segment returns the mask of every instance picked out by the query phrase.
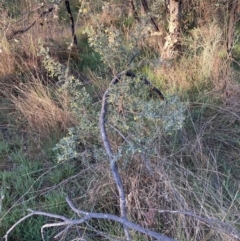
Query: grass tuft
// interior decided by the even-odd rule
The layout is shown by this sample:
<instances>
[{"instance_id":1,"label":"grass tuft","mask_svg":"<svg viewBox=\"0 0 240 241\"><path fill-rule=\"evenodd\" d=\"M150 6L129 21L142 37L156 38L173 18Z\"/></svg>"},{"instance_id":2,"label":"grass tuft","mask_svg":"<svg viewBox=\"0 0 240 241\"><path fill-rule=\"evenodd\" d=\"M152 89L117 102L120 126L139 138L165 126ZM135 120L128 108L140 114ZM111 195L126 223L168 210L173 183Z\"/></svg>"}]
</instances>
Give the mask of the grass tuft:
<instances>
[{"instance_id":1,"label":"grass tuft","mask_svg":"<svg viewBox=\"0 0 240 241\"><path fill-rule=\"evenodd\" d=\"M32 78L31 82L22 83L18 85L13 86L13 92L9 93L9 97L13 104L15 110L19 113L22 118L22 122L25 126L25 131L34 133L38 133L42 135L42 136L46 136L51 133L58 130L66 131L69 127L73 126L76 122L72 114L70 113L68 105L68 96L64 93L59 93L56 89L53 93L53 88L49 85L44 85L40 79Z\"/></svg>"}]
</instances>

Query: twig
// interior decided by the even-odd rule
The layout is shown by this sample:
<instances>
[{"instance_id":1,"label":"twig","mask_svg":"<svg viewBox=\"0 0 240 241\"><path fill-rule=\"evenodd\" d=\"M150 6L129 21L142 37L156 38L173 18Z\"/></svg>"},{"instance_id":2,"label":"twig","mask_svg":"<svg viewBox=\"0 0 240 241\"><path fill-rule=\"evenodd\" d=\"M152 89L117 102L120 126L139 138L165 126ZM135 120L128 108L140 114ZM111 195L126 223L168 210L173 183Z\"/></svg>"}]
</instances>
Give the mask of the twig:
<instances>
[{"instance_id":1,"label":"twig","mask_svg":"<svg viewBox=\"0 0 240 241\"><path fill-rule=\"evenodd\" d=\"M26 27L22 29L14 30L10 33L8 34L7 32L6 37L6 39L9 41L10 40L15 36L19 34L22 34L28 31L29 29L35 25L36 21L35 19L33 22Z\"/></svg>"},{"instance_id":2,"label":"twig","mask_svg":"<svg viewBox=\"0 0 240 241\"><path fill-rule=\"evenodd\" d=\"M140 80L143 81L144 84L150 87L150 89L156 93L159 97L161 100L165 100L165 98L163 94L159 89L152 85L150 81L146 78L144 77L140 77ZM127 71L126 72L126 76L132 77L133 78L137 77L137 75L131 71L129 70Z\"/></svg>"},{"instance_id":3,"label":"twig","mask_svg":"<svg viewBox=\"0 0 240 241\"><path fill-rule=\"evenodd\" d=\"M144 162L146 166L146 167L148 170L151 176L152 175L153 177L153 172L149 164L149 162L147 158L146 159L146 154L144 153L143 152L141 156L142 158L142 159Z\"/></svg>"},{"instance_id":4,"label":"twig","mask_svg":"<svg viewBox=\"0 0 240 241\"><path fill-rule=\"evenodd\" d=\"M146 14L150 13L149 12L149 9L147 0L141 0L141 3ZM153 18L154 17L150 16L150 19L155 28L155 30L159 32L159 28L157 24Z\"/></svg>"},{"instance_id":5,"label":"twig","mask_svg":"<svg viewBox=\"0 0 240 241\"><path fill-rule=\"evenodd\" d=\"M131 7L133 11L133 15L135 19L139 22L140 22L140 18L139 17L136 9L134 4L133 0L130 0Z\"/></svg>"},{"instance_id":6,"label":"twig","mask_svg":"<svg viewBox=\"0 0 240 241\"><path fill-rule=\"evenodd\" d=\"M65 5L71 22L71 29L72 33L73 43L75 46L76 48L77 46L77 39L75 31L75 26L72 11L71 13L70 2L69 0L65 0Z\"/></svg>"},{"instance_id":7,"label":"twig","mask_svg":"<svg viewBox=\"0 0 240 241\"><path fill-rule=\"evenodd\" d=\"M63 230L61 232L54 236L54 239L56 239L62 235L63 233L68 231L73 225L70 225L68 226Z\"/></svg>"},{"instance_id":8,"label":"twig","mask_svg":"<svg viewBox=\"0 0 240 241\"><path fill-rule=\"evenodd\" d=\"M28 218L34 215L31 213L25 216L19 220L8 230L3 238L4 240L5 238L5 241L9 240L8 239L8 235L13 231L15 227Z\"/></svg>"},{"instance_id":9,"label":"twig","mask_svg":"<svg viewBox=\"0 0 240 241\"><path fill-rule=\"evenodd\" d=\"M115 127L109 123L107 124L118 133L129 145L133 145L132 144L120 131Z\"/></svg>"},{"instance_id":10,"label":"twig","mask_svg":"<svg viewBox=\"0 0 240 241\"><path fill-rule=\"evenodd\" d=\"M32 13L33 13L40 9L44 7L44 5L41 5L36 8L27 13L24 13L22 17L23 18L21 18L18 20L12 23L13 24L11 25L16 24L20 22Z\"/></svg>"}]
</instances>

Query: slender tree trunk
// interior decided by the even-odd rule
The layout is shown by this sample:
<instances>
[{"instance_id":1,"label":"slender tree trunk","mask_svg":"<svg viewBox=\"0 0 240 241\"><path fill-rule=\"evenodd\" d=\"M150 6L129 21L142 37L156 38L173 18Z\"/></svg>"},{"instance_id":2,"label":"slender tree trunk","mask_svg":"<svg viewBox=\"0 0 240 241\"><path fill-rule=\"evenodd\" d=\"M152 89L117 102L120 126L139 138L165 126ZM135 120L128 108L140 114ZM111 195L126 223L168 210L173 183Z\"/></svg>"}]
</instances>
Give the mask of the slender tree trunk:
<instances>
[{"instance_id":1,"label":"slender tree trunk","mask_svg":"<svg viewBox=\"0 0 240 241\"><path fill-rule=\"evenodd\" d=\"M176 54L178 50L178 48L180 44L179 36L180 34L180 26L181 6L181 0L169 0L168 4L169 14L169 21L168 25L169 27L168 34L165 38L165 42L162 54L162 58L166 59L170 59L173 58Z\"/></svg>"}]
</instances>

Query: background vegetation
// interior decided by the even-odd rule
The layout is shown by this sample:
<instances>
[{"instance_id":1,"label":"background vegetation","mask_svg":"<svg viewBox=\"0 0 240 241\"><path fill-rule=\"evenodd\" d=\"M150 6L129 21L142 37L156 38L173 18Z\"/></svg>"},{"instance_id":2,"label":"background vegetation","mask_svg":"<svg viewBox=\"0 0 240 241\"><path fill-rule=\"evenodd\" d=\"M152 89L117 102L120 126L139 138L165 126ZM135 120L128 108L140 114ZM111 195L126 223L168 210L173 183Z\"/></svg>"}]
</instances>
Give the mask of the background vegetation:
<instances>
[{"instance_id":1,"label":"background vegetation","mask_svg":"<svg viewBox=\"0 0 240 241\"><path fill-rule=\"evenodd\" d=\"M4 236L8 229L31 209L51 212L76 218L64 201L67 194L81 210L119 215L118 193L112 178L108 159L102 145L98 123L102 97L112 78L121 71L129 69L149 80L164 93L166 100L162 101L146 86L142 85L139 78L131 79L125 77L120 84L110 89L108 124L108 131L125 189L129 220L142 226L178 240L201 241L213 240L226 241L240 240L240 94L239 71L240 48L239 35L239 19L235 19L233 33L230 26L234 3L238 3L234 13L239 17L239 1L183 1L178 41L169 58L163 57L164 47L169 31L169 12L165 1L148 0L148 12L144 7L144 1L69 1L74 20L77 43L73 42L70 20L64 2L19 0L1 1L0 3L0 193L0 237ZM102 240L125 240L121 225L105 220L96 220L64 231L58 240ZM14 229L8 240L42 240L40 230L43 223L55 221L43 217L29 218ZM62 228L45 229L45 240L51 240ZM131 231L132 240L153 240L147 236ZM158 31L153 23L152 18L158 27ZM232 39L231 49L228 42Z\"/></svg>"}]
</instances>

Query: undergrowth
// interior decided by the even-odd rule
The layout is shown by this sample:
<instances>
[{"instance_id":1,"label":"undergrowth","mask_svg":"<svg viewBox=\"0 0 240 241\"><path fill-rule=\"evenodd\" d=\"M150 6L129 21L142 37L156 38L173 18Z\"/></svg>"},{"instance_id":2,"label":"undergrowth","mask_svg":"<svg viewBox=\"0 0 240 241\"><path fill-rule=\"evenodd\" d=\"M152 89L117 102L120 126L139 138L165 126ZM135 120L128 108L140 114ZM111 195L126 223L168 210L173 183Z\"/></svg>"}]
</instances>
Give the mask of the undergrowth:
<instances>
[{"instance_id":1,"label":"undergrowth","mask_svg":"<svg viewBox=\"0 0 240 241\"><path fill-rule=\"evenodd\" d=\"M83 210L119 215L118 195L109 168L109 163L101 142L98 124L101 98L112 77L120 71L130 68L140 75L147 76L155 86L160 88L166 96L165 101L161 101L139 78L124 77L118 84L110 87L107 123L107 129L126 192L129 220L178 240L201 241L207 240L228 241L239 240L239 218L240 197L239 186L240 126L239 77L229 66L229 60L222 45L223 39L222 30L215 21L192 29L183 39L183 51L177 60L162 60L159 47L152 38L146 39L151 28L146 15L141 24L118 9L119 5L115 3L115 11L111 11L110 6L99 1L92 7L86 3L79 7L83 19L75 12L74 17L79 17L79 52L67 49L71 39L66 28L59 30L59 23L51 22L56 28L45 39L38 27L18 40L9 43L1 34L0 47L1 52L0 69L1 98L0 129L0 235L2 237L10 227L26 213L27 208L55 213L75 218L65 203L65 196L69 195L76 205ZM121 240L124 234L120 225L110 221L94 220L80 227L73 227L62 233L61 240L72 240L77 237L87 240ZM43 224L50 221L42 217L28 219L13 231L9 240L41 240L40 228ZM55 228L45 232L46 240L50 240L63 229ZM133 240L150 240L147 236L131 231ZM59 21L66 23L66 17L63 13ZM50 38L54 39L54 46L48 43ZM237 56L239 43L234 47ZM42 44L38 43L38 38L42 38Z\"/></svg>"}]
</instances>

